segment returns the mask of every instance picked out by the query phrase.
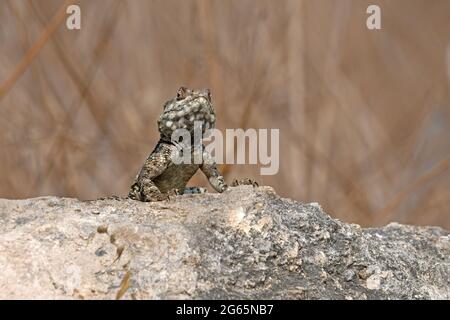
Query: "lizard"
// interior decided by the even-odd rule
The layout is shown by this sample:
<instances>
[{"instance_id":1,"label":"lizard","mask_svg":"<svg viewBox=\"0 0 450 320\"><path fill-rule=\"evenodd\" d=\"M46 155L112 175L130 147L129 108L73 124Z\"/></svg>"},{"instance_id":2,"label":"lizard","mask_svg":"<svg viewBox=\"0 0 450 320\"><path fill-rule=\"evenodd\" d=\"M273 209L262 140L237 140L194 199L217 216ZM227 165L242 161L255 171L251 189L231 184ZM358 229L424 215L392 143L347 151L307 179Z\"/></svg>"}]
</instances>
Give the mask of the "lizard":
<instances>
[{"instance_id":1,"label":"lizard","mask_svg":"<svg viewBox=\"0 0 450 320\"><path fill-rule=\"evenodd\" d=\"M212 98L209 89L194 90L184 87L179 87L176 96L167 101L164 105L163 111L157 122L160 138L157 144L146 160L130 188L128 198L146 202L167 200L170 195L189 193L202 193L201 188L186 188L187 183L199 169L204 173L213 189L220 193L224 192L228 187L216 166L212 156L205 149L202 144L200 150L190 147L192 159L196 151L202 153L202 163L185 163L177 164L173 162L173 156L180 152L179 145L171 139L173 132L178 129L185 129L194 137L194 122L201 123L202 134L215 127L216 116L212 102Z\"/></svg>"}]
</instances>

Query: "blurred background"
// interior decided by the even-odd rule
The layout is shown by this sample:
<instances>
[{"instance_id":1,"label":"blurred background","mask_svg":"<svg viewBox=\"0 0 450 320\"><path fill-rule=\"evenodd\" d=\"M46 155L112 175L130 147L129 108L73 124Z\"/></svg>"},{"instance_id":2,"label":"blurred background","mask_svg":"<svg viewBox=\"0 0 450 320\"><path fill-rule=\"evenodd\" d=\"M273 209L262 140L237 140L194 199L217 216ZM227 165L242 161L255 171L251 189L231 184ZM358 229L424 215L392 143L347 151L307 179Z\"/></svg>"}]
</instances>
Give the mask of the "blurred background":
<instances>
[{"instance_id":1,"label":"blurred background","mask_svg":"<svg viewBox=\"0 0 450 320\"><path fill-rule=\"evenodd\" d=\"M254 177L260 184L273 186L280 195L304 202L318 202L333 217L367 226L380 226L392 221L421 225L438 225L450 229L450 0L400 0L395 1L331 0L280 1L270 0L187 1L105 0L59 1L55 0L0 0L0 198L23 198L52 195L90 199L114 194L126 195L131 182L158 139L156 122L165 101L173 96L180 85L211 89L218 119L217 128L280 128L280 170L276 176L260 176L258 165L222 166L228 183L235 177ZM67 30L65 9L73 2L81 7L81 30ZM369 31L366 26L368 4L381 6L382 30ZM207 185L206 179L198 172L190 185Z\"/></svg>"}]
</instances>

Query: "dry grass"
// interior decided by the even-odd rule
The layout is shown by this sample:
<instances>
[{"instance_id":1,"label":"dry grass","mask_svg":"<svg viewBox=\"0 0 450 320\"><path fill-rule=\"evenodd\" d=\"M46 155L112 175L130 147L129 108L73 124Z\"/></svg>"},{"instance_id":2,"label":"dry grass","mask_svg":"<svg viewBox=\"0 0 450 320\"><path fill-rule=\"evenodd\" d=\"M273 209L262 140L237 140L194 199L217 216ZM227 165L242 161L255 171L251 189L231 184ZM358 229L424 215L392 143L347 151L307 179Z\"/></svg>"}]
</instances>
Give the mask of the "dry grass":
<instances>
[{"instance_id":1,"label":"dry grass","mask_svg":"<svg viewBox=\"0 0 450 320\"><path fill-rule=\"evenodd\" d=\"M86 198L110 194L125 194L133 177L158 138L155 123L164 102L182 84L195 87L208 87L212 90L219 119L218 128L281 128L281 163L279 175L259 177L257 166L225 166L228 181L237 176L252 176L261 183L273 186L280 194L303 201L318 201L335 217L365 225L381 225L390 221L439 225L450 228L450 48L450 2L445 0L423 1L375 1L382 6L383 30L374 32L365 28L367 1L351 0L329 1L324 0L288 1L249 0L209 1L79 0L82 11L82 31L68 31L65 26L63 1L5 0L0 3L0 179L0 197L23 198L50 194ZM205 184L204 178L198 174L192 184Z\"/></svg>"}]
</instances>

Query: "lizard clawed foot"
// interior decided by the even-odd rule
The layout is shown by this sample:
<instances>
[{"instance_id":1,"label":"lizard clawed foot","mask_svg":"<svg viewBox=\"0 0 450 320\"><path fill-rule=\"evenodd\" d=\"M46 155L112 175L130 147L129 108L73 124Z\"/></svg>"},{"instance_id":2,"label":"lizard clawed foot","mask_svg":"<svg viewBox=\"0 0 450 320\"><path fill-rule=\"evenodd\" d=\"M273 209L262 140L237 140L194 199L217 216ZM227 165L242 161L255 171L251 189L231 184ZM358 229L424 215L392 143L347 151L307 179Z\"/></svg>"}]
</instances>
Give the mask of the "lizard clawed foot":
<instances>
[{"instance_id":1,"label":"lizard clawed foot","mask_svg":"<svg viewBox=\"0 0 450 320\"><path fill-rule=\"evenodd\" d=\"M225 191L228 187L224 180L225 179L221 176L211 176L209 179L209 181L212 186L217 192L221 193Z\"/></svg>"},{"instance_id":2,"label":"lizard clawed foot","mask_svg":"<svg viewBox=\"0 0 450 320\"><path fill-rule=\"evenodd\" d=\"M168 191L167 196L167 200L170 201L174 200L175 197L180 194L178 190L176 189L172 189Z\"/></svg>"},{"instance_id":3,"label":"lizard clawed foot","mask_svg":"<svg viewBox=\"0 0 450 320\"><path fill-rule=\"evenodd\" d=\"M240 179L234 179L231 185L233 187L239 186L242 185L250 185L254 187L258 187L259 185L256 181L249 178L244 178Z\"/></svg>"}]
</instances>

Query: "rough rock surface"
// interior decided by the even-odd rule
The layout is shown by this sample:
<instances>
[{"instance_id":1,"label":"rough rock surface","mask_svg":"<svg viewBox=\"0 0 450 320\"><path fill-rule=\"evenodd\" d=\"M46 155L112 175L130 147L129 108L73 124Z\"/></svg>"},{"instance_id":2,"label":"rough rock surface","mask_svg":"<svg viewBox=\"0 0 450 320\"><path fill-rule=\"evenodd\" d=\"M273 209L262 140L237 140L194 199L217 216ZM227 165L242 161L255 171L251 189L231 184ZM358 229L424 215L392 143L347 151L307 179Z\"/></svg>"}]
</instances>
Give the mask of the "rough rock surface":
<instances>
[{"instance_id":1,"label":"rough rock surface","mask_svg":"<svg viewBox=\"0 0 450 320\"><path fill-rule=\"evenodd\" d=\"M253 188L249 186L240 186L220 194L207 194L178 196L168 202L146 203L130 200L106 200L82 201L67 198L47 197L23 200L0 200L0 299L29 298L58 299L116 299L175 299L232 298L297 299L450 299L450 233L438 227L412 227L393 223L383 228L365 229L330 218L317 204L303 204L277 196L270 187Z\"/></svg>"}]
</instances>

